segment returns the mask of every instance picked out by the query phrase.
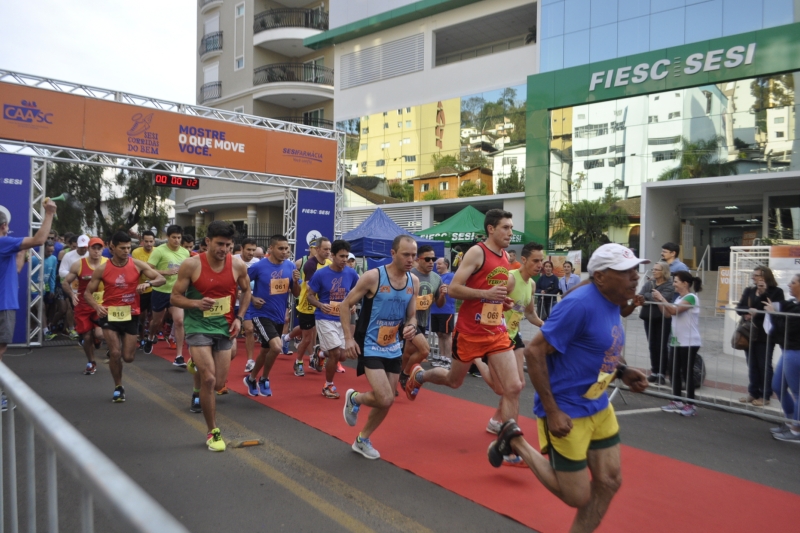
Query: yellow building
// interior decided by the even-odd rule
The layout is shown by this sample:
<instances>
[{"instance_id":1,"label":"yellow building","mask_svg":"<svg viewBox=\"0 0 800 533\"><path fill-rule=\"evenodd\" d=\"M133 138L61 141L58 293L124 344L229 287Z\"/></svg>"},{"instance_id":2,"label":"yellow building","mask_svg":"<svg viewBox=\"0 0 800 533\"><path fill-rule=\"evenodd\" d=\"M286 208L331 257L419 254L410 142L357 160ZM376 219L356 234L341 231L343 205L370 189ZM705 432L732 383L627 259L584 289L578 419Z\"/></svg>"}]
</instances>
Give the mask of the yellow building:
<instances>
[{"instance_id":1,"label":"yellow building","mask_svg":"<svg viewBox=\"0 0 800 533\"><path fill-rule=\"evenodd\" d=\"M432 158L435 154L458 156L460 149L460 97L433 103L393 110L362 117L360 123L361 133L358 154L358 174L384 177L389 180L401 179L405 180L431 172L434 166Z\"/></svg>"}]
</instances>

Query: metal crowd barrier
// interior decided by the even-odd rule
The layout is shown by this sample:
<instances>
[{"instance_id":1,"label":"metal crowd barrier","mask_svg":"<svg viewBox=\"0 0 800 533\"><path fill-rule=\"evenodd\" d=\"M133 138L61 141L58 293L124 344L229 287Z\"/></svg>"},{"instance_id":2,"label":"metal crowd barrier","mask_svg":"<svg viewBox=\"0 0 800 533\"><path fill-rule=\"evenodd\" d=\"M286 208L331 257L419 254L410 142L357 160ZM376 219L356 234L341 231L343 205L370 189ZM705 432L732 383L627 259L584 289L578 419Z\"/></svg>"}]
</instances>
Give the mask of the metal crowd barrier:
<instances>
[{"instance_id":1,"label":"metal crowd barrier","mask_svg":"<svg viewBox=\"0 0 800 533\"><path fill-rule=\"evenodd\" d=\"M8 398L9 409L0 418L0 460L0 481L0 533L4 533L4 526L8 523L11 533L18 533L20 525L17 467L23 469L25 504L22 524L27 532L34 533L40 530L55 533L59 531L59 499L57 469L59 465L72 474L74 485L80 492L79 518L80 532L90 533L94 532L95 501L115 525L117 530L134 533L188 533L187 529L172 516L28 386L4 364L0 362L0 387ZM35 441L37 436L45 444L46 498L47 527L37 528L36 470ZM22 419L18 436L16 427L16 419L20 414ZM24 451L18 461L17 447L20 443Z\"/></svg>"}]
</instances>

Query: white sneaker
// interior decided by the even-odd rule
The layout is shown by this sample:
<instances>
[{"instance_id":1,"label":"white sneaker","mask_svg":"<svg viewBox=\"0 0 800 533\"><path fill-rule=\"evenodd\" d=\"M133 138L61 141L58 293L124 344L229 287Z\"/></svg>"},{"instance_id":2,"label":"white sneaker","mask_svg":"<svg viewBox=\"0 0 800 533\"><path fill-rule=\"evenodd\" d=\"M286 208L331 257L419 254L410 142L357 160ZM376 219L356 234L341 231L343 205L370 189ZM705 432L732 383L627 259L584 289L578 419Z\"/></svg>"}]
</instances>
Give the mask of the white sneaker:
<instances>
[{"instance_id":1,"label":"white sneaker","mask_svg":"<svg viewBox=\"0 0 800 533\"><path fill-rule=\"evenodd\" d=\"M495 435L499 434L503 422L498 422L491 417L486 428L487 432Z\"/></svg>"},{"instance_id":2,"label":"white sneaker","mask_svg":"<svg viewBox=\"0 0 800 533\"><path fill-rule=\"evenodd\" d=\"M355 441L352 446L353 450L359 453L368 459L375 460L380 458L380 454L372 445L368 438L364 439L358 437Z\"/></svg>"},{"instance_id":3,"label":"white sneaker","mask_svg":"<svg viewBox=\"0 0 800 533\"><path fill-rule=\"evenodd\" d=\"M687 405L680 401L671 401L668 405L661 407L662 411L668 412L678 413Z\"/></svg>"},{"instance_id":4,"label":"white sneaker","mask_svg":"<svg viewBox=\"0 0 800 533\"><path fill-rule=\"evenodd\" d=\"M250 373L254 367L255 363L255 361L251 359L249 359L246 364L244 370L245 373Z\"/></svg>"}]
</instances>

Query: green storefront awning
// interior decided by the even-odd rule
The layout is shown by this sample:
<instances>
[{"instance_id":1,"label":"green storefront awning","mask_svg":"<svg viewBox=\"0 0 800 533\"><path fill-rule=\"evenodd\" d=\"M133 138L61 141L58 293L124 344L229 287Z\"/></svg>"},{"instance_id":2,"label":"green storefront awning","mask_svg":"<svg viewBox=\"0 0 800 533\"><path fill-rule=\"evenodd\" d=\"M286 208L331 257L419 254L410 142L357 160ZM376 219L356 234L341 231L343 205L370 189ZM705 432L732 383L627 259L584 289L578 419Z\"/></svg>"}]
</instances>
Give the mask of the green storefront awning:
<instances>
[{"instance_id":1,"label":"green storefront awning","mask_svg":"<svg viewBox=\"0 0 800 533\"><path fill-rule=\"evenodd\" d=\"M449 244L472 243L481 235L485 235L484 224L485 215L472 206L468 206L436 226L417 232L417 235L434 240L444 241ZM529 234L514 230L511 242L512 245L526 243L534 240Z\"/></svg>"}]
</instances>

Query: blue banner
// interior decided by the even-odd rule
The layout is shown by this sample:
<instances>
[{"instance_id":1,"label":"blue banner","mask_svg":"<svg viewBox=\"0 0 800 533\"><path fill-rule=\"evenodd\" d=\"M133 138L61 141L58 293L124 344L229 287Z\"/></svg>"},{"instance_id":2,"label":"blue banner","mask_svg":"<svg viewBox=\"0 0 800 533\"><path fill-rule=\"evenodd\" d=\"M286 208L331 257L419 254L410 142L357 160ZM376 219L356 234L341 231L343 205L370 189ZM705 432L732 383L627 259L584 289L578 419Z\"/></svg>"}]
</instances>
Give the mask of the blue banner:
<instances>
[{"instance_id":1,"label":"blue banner","mask_svg":"<svg viewBox=\"0 0 800 533\"><path fill-rule=\"evenodd\" d=\"M333 192L310 190L298 190L295 259L308 254L309 250L309 243L314 239L321 236L326 237L332 241L334 237L334 224L335 196Z\"/></svg>"},{"instance_id":2,"label":"blue banner","mask_svg":"<svg viewBox=\"0 0 800 533\"><path fill-rule=\"evenodd\" d=\"M31 161L30 157L13 154L0 153L0 210L3 210L9 219L9 236L16 237L25 237L30 236L31 185ZM16 322L12 344L27 344L28 340L27 324L29 283L28 279L30 262L26 262L18 276L19 282L19 308L16 314ZM4 286L1 290L7 290Z\"/></svg>"}]
</instances>

